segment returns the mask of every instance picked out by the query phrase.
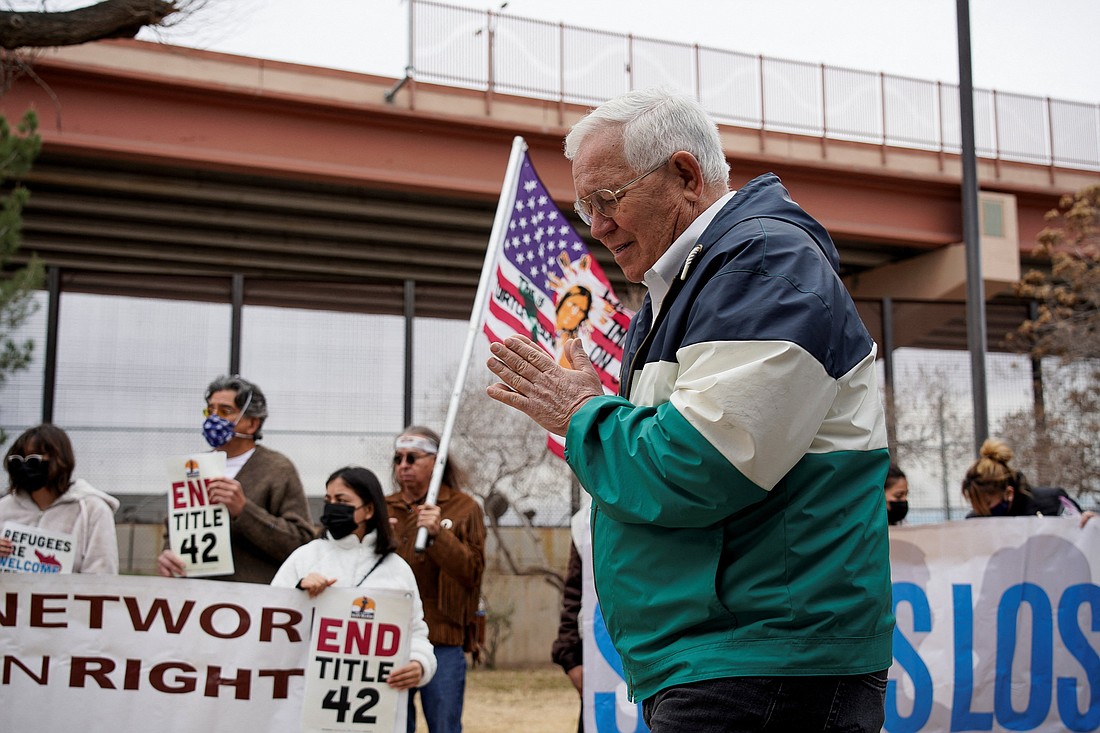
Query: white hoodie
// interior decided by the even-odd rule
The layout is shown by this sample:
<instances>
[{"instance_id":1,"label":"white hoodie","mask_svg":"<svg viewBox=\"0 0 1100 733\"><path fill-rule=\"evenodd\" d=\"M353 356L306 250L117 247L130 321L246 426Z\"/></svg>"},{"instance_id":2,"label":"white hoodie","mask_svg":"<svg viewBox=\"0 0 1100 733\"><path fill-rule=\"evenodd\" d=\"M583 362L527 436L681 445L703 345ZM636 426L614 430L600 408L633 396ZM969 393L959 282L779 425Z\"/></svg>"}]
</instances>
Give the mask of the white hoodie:
<instances>
[{"instance_id":1,"label":"white hoodie","mask_svg":"<svg viewBox=\"0 0 1100 733\"><path fill-rule=\"evenodd\" d=\"M9 521L40 528L73 534L75 547L73 573L118 574L119 559L114 514L120 504L117 499L93 487L83 479L77 479L70 488L43 511L26 492L10 493L0 499L0 526Z\"/></svg>"}]
</instances>

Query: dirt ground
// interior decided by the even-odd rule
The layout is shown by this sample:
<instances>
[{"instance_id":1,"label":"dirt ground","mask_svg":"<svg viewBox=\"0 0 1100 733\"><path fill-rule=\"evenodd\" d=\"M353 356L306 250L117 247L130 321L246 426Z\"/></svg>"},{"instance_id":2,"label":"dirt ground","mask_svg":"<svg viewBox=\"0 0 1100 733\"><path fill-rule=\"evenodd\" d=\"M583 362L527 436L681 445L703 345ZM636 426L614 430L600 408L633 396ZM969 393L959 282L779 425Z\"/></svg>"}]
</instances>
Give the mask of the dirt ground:
<instances>
[{"instance_id":1,"label":"dirt ground","mask_svg":"<svg viewBox=\"0 0 1100 733\"><path fill-rule=\"evenodd\" d=\"M544 667L500 670L488 670L482 667L468 671L462 728L469 733L576 733L580 702L579 697L559 667L548 664ZM418 716L417 733L428 733L423 720Z\"/></svg>"}]
</instances>

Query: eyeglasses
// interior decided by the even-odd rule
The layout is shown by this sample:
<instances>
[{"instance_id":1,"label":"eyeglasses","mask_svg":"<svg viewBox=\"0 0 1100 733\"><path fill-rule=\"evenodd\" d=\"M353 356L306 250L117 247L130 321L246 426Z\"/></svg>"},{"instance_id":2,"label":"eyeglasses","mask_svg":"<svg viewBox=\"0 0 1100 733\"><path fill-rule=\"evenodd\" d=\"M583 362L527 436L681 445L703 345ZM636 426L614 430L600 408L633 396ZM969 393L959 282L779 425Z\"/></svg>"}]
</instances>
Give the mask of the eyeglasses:
<instances>
[{"instance_id":1,"label":"eyeglasses","mask_svg":"<svg viewBox=\"0 0 1100 733\"><path fill-rule=\"evenodd\" d=\"M41 468L42 465L48 462L48 457L38 454L33 454L25 456L17 455L7 455L7 464L9 468L14 468L16 464L21 464L27 468L32 470Z\"/></svg>"},{"instance_id":2,"label":"eyeglasses","mask_svg":"<svg viewBox=\"0 0 1100 733\"><path fill-rule=\"evenodd\" d=\"M395 454L393 457L393 462L394 466L398 466L403 463L407 465L413 465L418 461L432 454L418 454L408 453L406 454Z\"/></svg>"},{"instance_id":3,"label":"eyeglasses","mask_svg":"<svg viewBox=\"0 0 1100 733\"><path fill-rule=\"evenodd\" d=\"M226 405L219 405L217 406L204 408L202 414L206 417L210 417L215 414L223 418L227 418L239 412L237 408Z\"/></svg>"},{"instance_id":4,"label":"eyeglasses","mask_svg":"<svg viewBox=\"0 0 1100 733\"><path fill-rule=\"evenodd\" d=\"M574 210L586 225L591 226L594 211L605 217L612 217L616 213L620 198L628 188L639 182L647 176L665 166L668 162L667 160L626 183L614 191L603 189L597 190L582 198L577 199L574 203Z\"/></svg>"}]
</instances>

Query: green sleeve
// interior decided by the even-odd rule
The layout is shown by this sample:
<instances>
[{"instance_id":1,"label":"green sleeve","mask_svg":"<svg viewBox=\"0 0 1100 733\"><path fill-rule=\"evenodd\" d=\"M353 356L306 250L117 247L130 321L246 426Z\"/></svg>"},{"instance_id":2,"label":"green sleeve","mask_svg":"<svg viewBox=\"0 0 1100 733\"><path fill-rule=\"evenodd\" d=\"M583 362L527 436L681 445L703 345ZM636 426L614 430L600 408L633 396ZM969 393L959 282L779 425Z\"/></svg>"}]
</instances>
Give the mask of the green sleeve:
<instances>
[{"instance_id":1,"label":"green sleeve","mask_svg":"<svg viewBox=\"0 0 1100 733\"><path fill-rule=\"evenodd\" d=\"M628 523L648 523L668 527L701 527L708 526L766 497L767 492L746 478L669 403L653 407L638 407L621 397L604 396L591 399L573 416L567 432L566 460L601 511L613 520Z\"/></svg>"}]
</instances>

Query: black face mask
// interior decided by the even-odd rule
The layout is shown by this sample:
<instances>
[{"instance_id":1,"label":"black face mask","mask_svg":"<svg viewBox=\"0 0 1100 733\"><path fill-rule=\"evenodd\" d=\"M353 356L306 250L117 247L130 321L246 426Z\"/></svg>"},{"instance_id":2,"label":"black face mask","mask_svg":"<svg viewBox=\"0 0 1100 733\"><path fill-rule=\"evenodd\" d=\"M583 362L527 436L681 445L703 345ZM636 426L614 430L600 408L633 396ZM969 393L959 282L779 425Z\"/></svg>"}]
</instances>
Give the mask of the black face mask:
<instances>
[{"instance_id":1,"label":"black face mask","mask_svg":"<svg viewBox=\"0 0 1100 733\"><path fill-rule=\"evenodd\" d=\"M353 533L359 524L354 518L354 514L357 508L346 505L336 504L325 504L320 521L334 539L341 539Z\"/></svg>"},{"instance_id":2,"label":"black face mask","mask_svg":"<svg viewBox=\"0 0 1100 733\"><path fill-rule=\"evenodd\" d=\"M9 464L8 469L12 484L15 489L31 493L44 487L48 478L48 461L37 461L29 466L25 463L14 462Z\"/></svg>"},{"instance_id":3,"label":"black face mask","mask_svg":"<svg viewBox=\"0 0 1100 733\"><path fill-rule=\"evenodd\" d=\"M898 524L906 517L908 510L908 502L904 500L902 501L887 501L887 507L888 525L894 525Z\"/></svg>"}]
</instances>

